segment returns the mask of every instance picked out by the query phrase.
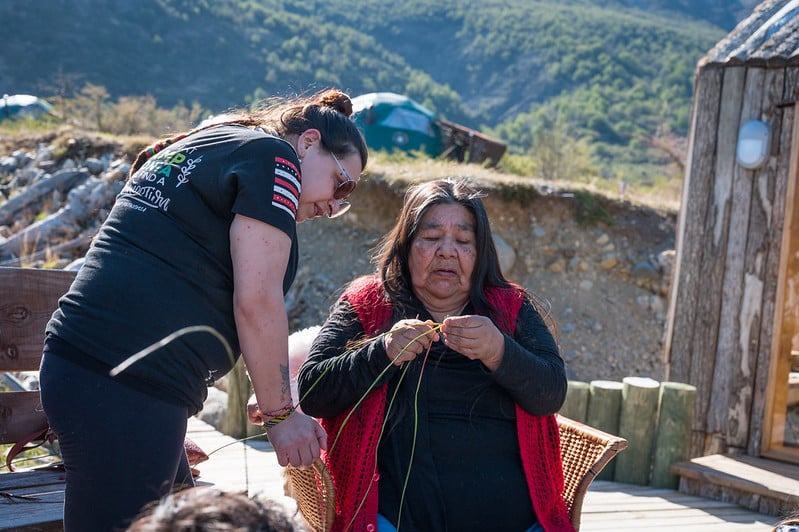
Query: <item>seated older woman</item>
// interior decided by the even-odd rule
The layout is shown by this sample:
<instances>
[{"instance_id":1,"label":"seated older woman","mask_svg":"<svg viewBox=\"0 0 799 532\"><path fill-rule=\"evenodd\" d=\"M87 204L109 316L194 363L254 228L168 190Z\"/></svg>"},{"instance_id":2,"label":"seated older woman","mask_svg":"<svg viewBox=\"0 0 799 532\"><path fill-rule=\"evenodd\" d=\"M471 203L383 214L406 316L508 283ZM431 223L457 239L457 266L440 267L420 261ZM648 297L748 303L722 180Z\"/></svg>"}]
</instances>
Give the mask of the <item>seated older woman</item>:
<instances>
[{"instance_id":1,"label":"seated older woman","mask_svg":"<svg viewBox=\"0 0 799 532\"><path fill-rule=\"evenodd\" d=\"M399 219L375 253L378 274L354 280L338 300L314 342L298 377L303 412L321 419L328 433L329 451L323 455L336 486L336 530L489 531L573 530L561 495L563 482L555 414L565 399L567 383L557 344L530 294L503 278L481 194L463 181L438 180L409 188Z\"/></svg>"}]
</instances>

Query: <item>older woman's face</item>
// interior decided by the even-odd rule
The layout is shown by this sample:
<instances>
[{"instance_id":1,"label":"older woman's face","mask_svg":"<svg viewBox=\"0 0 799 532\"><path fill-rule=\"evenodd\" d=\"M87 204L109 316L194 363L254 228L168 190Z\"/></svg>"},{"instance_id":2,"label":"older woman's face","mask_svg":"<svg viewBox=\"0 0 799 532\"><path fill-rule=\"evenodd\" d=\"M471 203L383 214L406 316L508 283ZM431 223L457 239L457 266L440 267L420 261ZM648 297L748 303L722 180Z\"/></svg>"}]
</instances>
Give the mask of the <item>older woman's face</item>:
<instances>
[{"instance_id":1,"label":"older woman's face","mask_svg":"<svg viewBox=\"0 0 799 532\"><path fill-rule=\"evenodd\" d=\"M449 302L456 304L467 301L476 259L476 237L474 217L467 208L456 204L440 204L430 208L423 217L411 245L409 260L409 268L414 291L423 303L445 304Z\"/></svg>"}]
</instances>

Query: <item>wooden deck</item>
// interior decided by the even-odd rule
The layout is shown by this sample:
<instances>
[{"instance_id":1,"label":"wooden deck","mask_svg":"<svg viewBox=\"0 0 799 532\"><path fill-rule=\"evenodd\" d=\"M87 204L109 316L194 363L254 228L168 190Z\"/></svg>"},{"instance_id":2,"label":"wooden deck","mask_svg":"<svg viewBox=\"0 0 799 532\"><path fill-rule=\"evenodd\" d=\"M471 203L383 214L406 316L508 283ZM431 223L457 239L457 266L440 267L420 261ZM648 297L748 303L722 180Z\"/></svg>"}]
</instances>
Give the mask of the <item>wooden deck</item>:
<instances>
[{"instance_id":1,"label":"wooden deck","mask_svg":"<svg viewBox=\"0 0 799 532\"><path fill-rule=\"evenodd\" d=\"M637 530L658 531L702 532L715 530L727 532L737 531L768 532L779 518L753 512L733 504L680 493L675 491L595 480L584 502L581 532ZM284 496L282 473L268 442L256 440L241 444L218 432L202 421L192 417L189 424L189 436L210 455L210 460L199 465L200 475L198 481L212 483L224 488L247 490L251 493L262 493L281 501L292 511L297 509L292 499Z\"/></svg>"},{"instance_id":2,"label":"wooden deck","mask_svg":"<svg viewBox=\"0 0 799 532\"><path fill-rule=\"evenodd\" d=\"M722 502L681 493L673 490L652 488L606 481L594 481L586 496L583 508L581 532L640 530L664 532L678 530L682 532L697 531L771 531L778 517L755 513L732 503Z\"/></svg>"},{"instance_id":3,"label":"wooden deck","mask_svg":"<svg viewBox=\"0 0 799 532\"><path fill-rule=\"evenodd\" d=\"M753 512L732 503L722 502L665 489L658 489L605 481L595 481L585 499L583 508L581 532L638 530L657 531L703 532L716 530L720 532L747 531L769 532L779 518ZM239 442L218 432L211 426L196 418L190 418L188 436L210 455L209 460L200 464L198 484L213 484L226 489L245 490L251 494L261 493L283 503L290 512L296 511L294 500L284 495L282 471L268 442L262 439ZM21 530L18 525L31 510L22 498L0 498L0 530ZM34 496L55 504L63 504L62 484L56 489L46 482L42 482L28 489L15 491L16 495ZM58 526L34 529L37 530L59 530ZM42 473L43 478L49 475L58 478L58 473ZM3 480L0 474L0 489Z\"/></svg>"}]
</instances>

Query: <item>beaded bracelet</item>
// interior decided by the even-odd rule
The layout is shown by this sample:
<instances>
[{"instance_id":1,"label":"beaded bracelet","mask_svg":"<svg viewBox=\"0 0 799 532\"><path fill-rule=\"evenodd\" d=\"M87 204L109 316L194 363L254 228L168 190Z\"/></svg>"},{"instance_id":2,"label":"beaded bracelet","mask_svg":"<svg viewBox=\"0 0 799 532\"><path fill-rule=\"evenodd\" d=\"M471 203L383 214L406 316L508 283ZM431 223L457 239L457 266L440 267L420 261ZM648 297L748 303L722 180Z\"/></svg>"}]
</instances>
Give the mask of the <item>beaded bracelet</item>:
<instances>
[{"instance_id":1,"label":"beaded bracelet","mask_svg":"<svg viewBox=\"0 0 799 532\"><path fill-rule=\"evenodd\" d=\"M273 427L289 418L294 413L295 409L293 404L290 403L277 410L264 412L261 412L261 417L263 421L261 425L265 430Z\"/></svg>"},{"instance_id":2,"label":"beaded bracelet","mask_svg":"<svg viewBox=\"0 0 799 532\"><path fill-rule=\"evenodd\" d=\"M271 418L283 415L294 410L294 406L292 402L290 402L278 409L270 411L264 411L259 408L259 412L262 418Z\"/></svg>"}]
</instances>

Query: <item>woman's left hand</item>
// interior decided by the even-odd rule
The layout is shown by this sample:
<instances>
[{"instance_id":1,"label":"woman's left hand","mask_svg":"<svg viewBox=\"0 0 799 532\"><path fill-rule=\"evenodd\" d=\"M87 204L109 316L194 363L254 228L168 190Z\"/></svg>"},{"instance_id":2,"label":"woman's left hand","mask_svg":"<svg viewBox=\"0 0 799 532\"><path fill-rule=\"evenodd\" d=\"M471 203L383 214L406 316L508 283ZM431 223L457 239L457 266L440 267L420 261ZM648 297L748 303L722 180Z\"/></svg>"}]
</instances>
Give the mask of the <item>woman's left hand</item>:
<instances>
[{"instance_id":1,"label":"woman's left hand","mask_svg":"<svg viewBox=\"0 0 799 532\"><path fill-rule=\"evenodd\" d=\"M479 360L492 372L498 368L503 358L505 341L503 335L489 318L477 315L446 317L440 330L447 346L451 349L473 360Z\"/></svg>"}]
</instances>

